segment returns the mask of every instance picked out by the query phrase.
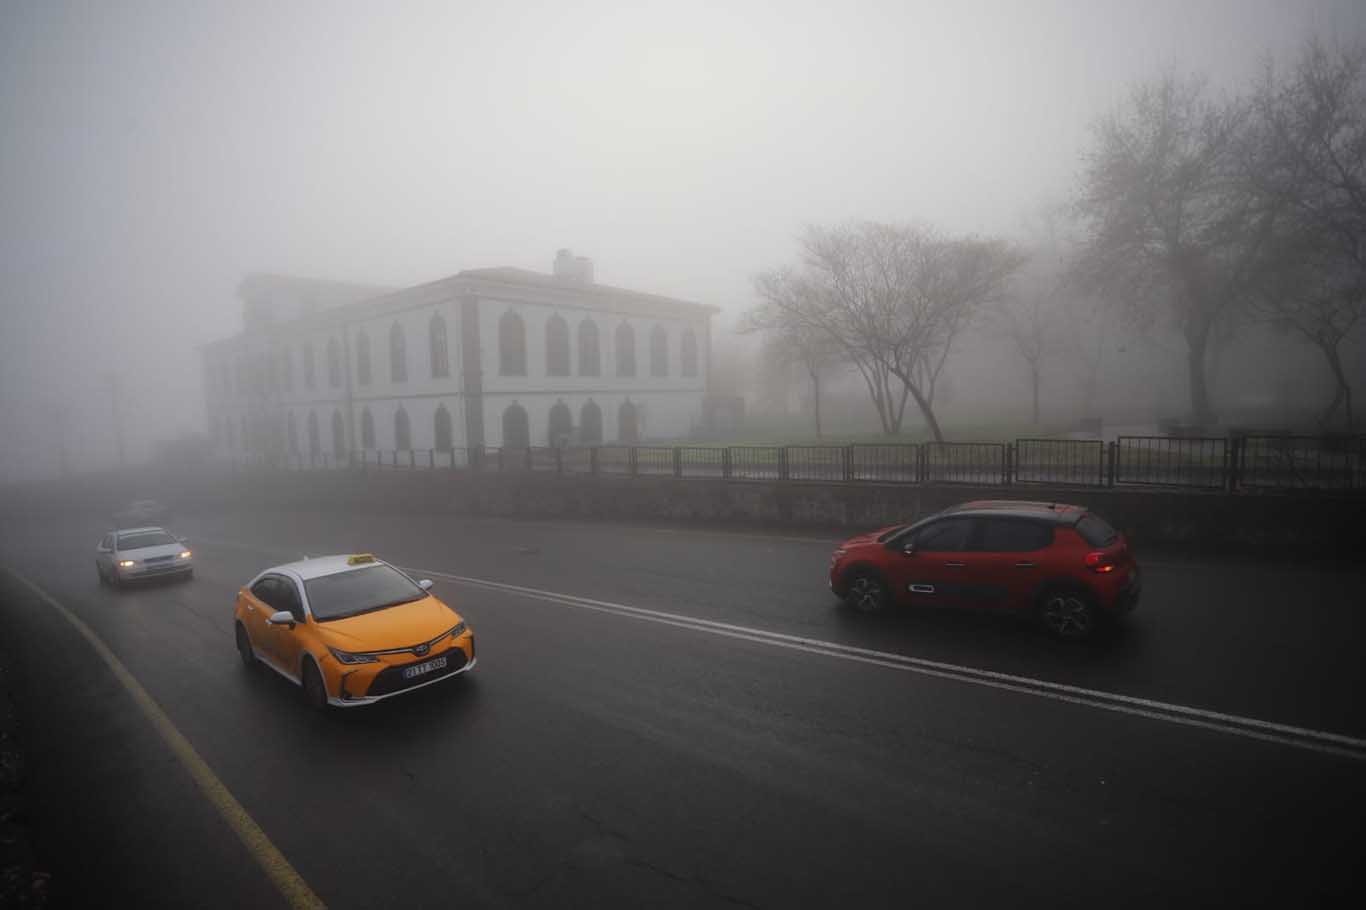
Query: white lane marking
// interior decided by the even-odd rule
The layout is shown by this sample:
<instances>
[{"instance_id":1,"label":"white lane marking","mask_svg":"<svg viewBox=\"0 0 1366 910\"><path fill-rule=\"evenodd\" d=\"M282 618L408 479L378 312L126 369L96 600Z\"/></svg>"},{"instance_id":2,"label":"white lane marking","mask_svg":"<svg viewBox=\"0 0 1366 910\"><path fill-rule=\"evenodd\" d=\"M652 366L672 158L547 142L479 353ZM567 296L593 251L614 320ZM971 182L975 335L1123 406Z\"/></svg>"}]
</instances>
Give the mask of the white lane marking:
<instances>
[{"instance_id":1,"label":"white lane marking","mask_svg":"<svg viewBox=\"0 0 1366 910\"><path fill-rule=\"evenodd\" d=\"M1366 739L1186 706L930 660L693 617L427 569L410 568L409 573L435 576L459 583L575 607L768 645L865 663L1096 708L1212 730L1360 760L1366 759Z\"/></svg>"},{"instance_id":2,"label":"white lane marking","mask_svg":"<svg viewBox=\"0 0 1366 910\"><path fill-rule=\"evenodd\" d=\"M427 569L405 568L411 574L430 575L461 583L571 606L759 643L891 668L1064 702L1212 730L1358 760L1366 759L1366 739L1169 703L930 660L687 616ZM277 555L281 552L230 540L199 538L206 542Z\"/></svg>"},{"instance_id":3,"label":"white lane marking","mask_svg":"<svg viewBox=\"0 0 1366 910\"><path fill-rule=\"evenodd\" d=\"M43 589L14 570L5 568L9 575L66 620L104 662L175 756L183 765L205 797L239 838L290 906L302 910L326 909L324 903L272 842L269 837L200 755L188 738L184 736L157 702L127 667L89 625Z\"/></svg>"}]
</instances>

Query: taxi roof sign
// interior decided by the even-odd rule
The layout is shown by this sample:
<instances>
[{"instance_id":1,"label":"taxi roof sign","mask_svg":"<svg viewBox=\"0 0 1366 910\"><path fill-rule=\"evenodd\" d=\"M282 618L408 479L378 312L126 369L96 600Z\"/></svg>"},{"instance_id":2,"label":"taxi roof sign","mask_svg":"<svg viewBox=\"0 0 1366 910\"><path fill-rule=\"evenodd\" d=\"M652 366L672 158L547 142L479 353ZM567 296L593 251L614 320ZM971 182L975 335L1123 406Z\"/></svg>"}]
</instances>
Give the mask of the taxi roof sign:
<instances>
[{"instance_id":1,"label":"taxi roof sign","mask_svg":"<svg viewBox=\"0 0 1366 910\"><path fill-rule=\"evenodd\" d=\"M372 554L367 553L363 554L358 554L348 557L347 564L352 566L359 565L368 564L376 562L376 557Z\"/></svg>"}]
</instances>

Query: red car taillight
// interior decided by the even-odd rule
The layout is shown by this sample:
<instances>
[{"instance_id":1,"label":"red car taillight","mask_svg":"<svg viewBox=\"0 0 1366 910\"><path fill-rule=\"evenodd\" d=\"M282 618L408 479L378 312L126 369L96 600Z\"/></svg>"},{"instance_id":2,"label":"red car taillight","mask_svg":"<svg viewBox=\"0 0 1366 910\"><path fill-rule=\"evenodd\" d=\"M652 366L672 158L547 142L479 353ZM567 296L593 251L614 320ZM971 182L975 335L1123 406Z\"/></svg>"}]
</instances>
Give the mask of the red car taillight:
<instances>
[{"instance_id":1,"label":"red car taillight","mask_svg":"<svg viewBox=\"0 0 1366 910\"><path fill-rule=\"evenodd\" d=\"M1102 551L1095 551L1088 553L1085 557L1085 565L1094 572L1103 574L1112 572L1117 568L1110 555Z\"/></svg>"}]
</instances>

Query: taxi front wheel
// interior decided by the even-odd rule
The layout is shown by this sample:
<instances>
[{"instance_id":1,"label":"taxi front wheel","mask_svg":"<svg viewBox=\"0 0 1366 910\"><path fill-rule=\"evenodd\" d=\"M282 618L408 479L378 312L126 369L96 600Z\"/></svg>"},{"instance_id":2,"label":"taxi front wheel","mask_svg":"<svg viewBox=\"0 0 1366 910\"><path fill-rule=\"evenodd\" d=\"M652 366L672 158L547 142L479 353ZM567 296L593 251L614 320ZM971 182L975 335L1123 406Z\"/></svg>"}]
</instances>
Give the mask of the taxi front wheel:
<instances>
[{"instance_id":1,"label":"taxi front wheel","mask_svg":"<svg viewBox=\"0 0 1366 910\"><path fill-rule=\"evenodd\" d=\"M254 653L247 633L242 625L237 623L235 632L236 644L240 659L245 666L252 667L257 663L257 659Z\"/></svg>"},{"instance_id":2,"label":"taxi front wheel","mask_svg":"<svg viewBox=\"0 0 1366 910\"><path fill-rule=\"evenodd\" d=\"M302 673L303 690L306 703L314 709L321 710L328 706L328 699L323 679L317 666L312 659L305 659Z\"/></svg>"}]
</instances>

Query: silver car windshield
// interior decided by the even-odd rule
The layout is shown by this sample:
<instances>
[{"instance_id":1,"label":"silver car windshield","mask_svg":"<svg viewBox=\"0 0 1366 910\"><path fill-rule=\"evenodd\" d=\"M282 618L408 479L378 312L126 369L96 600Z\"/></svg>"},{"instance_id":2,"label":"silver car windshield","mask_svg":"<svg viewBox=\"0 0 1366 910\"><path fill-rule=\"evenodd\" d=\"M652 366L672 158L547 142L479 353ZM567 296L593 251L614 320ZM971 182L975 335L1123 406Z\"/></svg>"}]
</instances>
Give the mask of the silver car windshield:
<instances>
[{"instance_id":1,"label":"silver car windshield","mask_svg":"<svg viewBox=\"0 0 1366 910\"><path fill-rule=\"evenodd\" d=\"M171 535L163 531L154 531L123 535L118 536L117 547L122 551L175 544L179 542Z\"/></svg>"}]
</instances>

